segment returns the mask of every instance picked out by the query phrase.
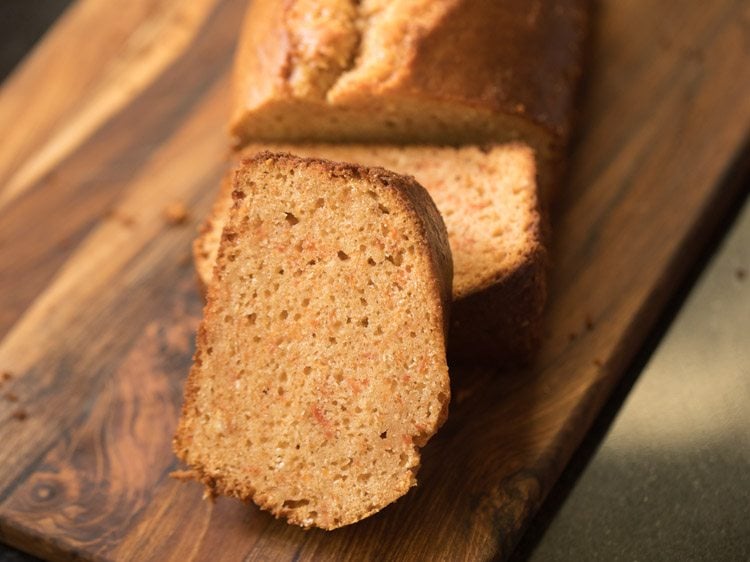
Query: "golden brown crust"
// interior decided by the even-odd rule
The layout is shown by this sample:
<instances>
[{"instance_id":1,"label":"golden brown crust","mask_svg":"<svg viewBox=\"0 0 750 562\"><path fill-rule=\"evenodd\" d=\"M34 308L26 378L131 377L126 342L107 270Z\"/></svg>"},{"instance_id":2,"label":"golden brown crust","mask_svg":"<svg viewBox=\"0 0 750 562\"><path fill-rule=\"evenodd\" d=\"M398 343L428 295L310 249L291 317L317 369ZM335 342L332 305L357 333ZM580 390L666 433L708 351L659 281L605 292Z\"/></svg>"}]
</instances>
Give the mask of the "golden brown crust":
<instances>
[{"instance_id":1,"label":"golden brown crust","mask_svg":"<svg viewBox=\"0 0 750 562\"><path fill-rule=\"evenodd\" d=\"M451 104L473 106L517 116L549 132L555 143L560 143L568 137L575 85L581 73L582 50L587 26L587 0L520 0L512 1L482 0L454 0L440 19L411 48L415 55L408 57L408 71L402 73L403 81L393 87L398 89L426 92Z\"/></svg>"},{"instance_id":2,"label":"golden brown crust","mask_svg":"<svg viewBox=\"0 0 750 562\"><path fill-rule=\"evenodd\" d=\"M290 48L283 19L284 13L283 6L285 2L270 0L251 1L245 15L236 54L232 84L235 112L232 121L236 122L240 117L244 107L253 107L267 98L283 95L284 89L284 71Z\"/></svg>"}]
</instances>

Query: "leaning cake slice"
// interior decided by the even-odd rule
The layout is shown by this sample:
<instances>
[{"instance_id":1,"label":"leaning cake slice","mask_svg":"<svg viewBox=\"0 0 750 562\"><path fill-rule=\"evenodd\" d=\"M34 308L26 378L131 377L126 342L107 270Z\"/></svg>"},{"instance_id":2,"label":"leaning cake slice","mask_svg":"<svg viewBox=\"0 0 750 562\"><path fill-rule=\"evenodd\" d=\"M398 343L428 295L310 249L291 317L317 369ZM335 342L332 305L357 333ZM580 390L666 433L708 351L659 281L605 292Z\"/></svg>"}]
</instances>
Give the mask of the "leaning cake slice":
<instances>
[{"instance_id":1,"label":"leaning cake slice","mask_svg":"<svg viewBox=\"0 0 750 562\"><path fill-rule=\"evenodd\" d=\"M222 234L214 280L208 288L206 309L198 334L195 362L186 386L184 407L175 439L175 451L212 494L224 494L249 500L294 524L332 529L366 518L403 495L415 484L421 448L446 418L450 392L445 352L445 333L451 286L452 266L445 227L429 195L414 179L380 169L265 152L243 162L235 175L232 188L233 205Z\"/></svg>"}]
</instances>

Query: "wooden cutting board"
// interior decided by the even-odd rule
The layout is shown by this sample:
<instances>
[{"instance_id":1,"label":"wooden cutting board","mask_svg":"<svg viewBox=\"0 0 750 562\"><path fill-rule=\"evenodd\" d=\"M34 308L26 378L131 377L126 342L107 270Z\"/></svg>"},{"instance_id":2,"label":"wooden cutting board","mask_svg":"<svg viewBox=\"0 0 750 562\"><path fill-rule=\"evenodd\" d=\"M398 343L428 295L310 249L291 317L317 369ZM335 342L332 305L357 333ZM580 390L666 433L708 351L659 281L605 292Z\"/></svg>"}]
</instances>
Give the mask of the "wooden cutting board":
<instances>
[{"instance_id":1,"label":"wooden cutting board","mask_svg":"<svg viewBox=\"0 0 750 562\"><path fill-rule=\"evenodd\" d=\"M133 0L126 2L82 0L73 6L0 91L0 369L11 375L0 391L0 540L50 559L190 560L385 559L455 560L506 557L655 322L667 299L699 255L702 243L744 187L733 179L746 164L750 114L750 8L744 0L704 2L601 2L597 15L588 79L569 181L554 212L553 265L545 344L535 365L523 371L475 368L452 369L453 398L449 421L425 450L418 488L368 521L333 532L301 531L237 501L202 502L200 487L174 481L166 475L177 467L170 445L201 307L190 261L190 241L214 194L227 157L228 72L245 0ZM162 211L175 201L186 205L191 213L185 224L170 224Z\"/></svg>"}]
</instances>

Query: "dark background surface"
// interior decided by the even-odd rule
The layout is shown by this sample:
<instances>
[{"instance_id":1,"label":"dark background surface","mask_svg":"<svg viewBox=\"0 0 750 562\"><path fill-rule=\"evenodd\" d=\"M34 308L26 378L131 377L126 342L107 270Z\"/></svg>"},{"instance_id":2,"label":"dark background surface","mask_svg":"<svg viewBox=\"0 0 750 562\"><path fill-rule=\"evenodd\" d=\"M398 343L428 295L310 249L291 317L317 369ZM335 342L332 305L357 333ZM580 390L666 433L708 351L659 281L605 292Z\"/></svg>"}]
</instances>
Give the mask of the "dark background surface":
<instances>
[{"instance_id":1,"label":"dark background surface","mask_svg":"<svg viewBox=\"0 0 750 562\"><path fill-rule=\"evenodd\" d=\"M71 2L70 0L2 0L0 7L0 81L4 79L22 59L55 20Z\"/></svg>"},{"instance_id":2,"label":"dark background surface","mask_svg":"<svg viewBox=\"0 0 750 562\"><path fill-rule=\"evenodd\" d=\"M714 236L714 242L665 313L662 322L623 380L518 546L512 561L540 560L750 560L750 413L750 353L743 334L750 334L750 280L742 273L750 270L750 206L738 200L734 213ZM67 6L71 0L3 0L0 9L0 80L4 80ZM0 562L30 562L38 559L0 544Z\"/></svg>"}]
</instances>

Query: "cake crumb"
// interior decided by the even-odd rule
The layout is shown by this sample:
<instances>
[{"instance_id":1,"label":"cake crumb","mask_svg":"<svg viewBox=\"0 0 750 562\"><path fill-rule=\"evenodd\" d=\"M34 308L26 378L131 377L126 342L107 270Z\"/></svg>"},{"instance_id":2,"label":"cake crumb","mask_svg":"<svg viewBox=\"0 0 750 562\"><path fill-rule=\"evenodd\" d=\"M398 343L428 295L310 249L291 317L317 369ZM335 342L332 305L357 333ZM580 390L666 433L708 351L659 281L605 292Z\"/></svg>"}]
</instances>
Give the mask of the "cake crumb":
<instances>
[{"instance_id":1,"label":"cake crumb","mask_svg":"<svg viewBox=\"0 0 750 562\"><path fill-rule=\"evenodd\" d=\"M14 393L9 391L4 394L4 398L9 402L17 402L18 400L18 396Z\"/></svg>"},{"instance_id":2,"label":"cake crumb","mask_svg":"<svg viewBox=\"0 0 750 562\"><path fill-rule=\"evenodd\" d=\"M14 378L14 375L9 371L3 371L0 376L0 381L4 382L10 380Z\"/></svg>"},{"instance_id":3,"label":"cake crumb","mask_svg":"<svg viewBox=\"0 0 750 562\"><path fill-rule=\"evenodd\" d=\"M195 480L197 476L196 472L192 470L175 470L169 473L169 477L183 482Z\"/></svg>"},{"instance_id":4,"label":"cake crumb","mask_svg":"<svg viewBox=\"0 0 750 562\"><path fill-rule=\"evenodd\" d=\"M163 215L166 222L170 225L176 226L184 224L189 219L189 213L187 207L181 202L173 202L166 206L163 211Z\"/></svg>"},{"instance_id":5,"label":"cake crumb","mask_svg":"<svg viewBox=\"0 0 750 562\"><path fill-rule=\"evenodd\" d=\"M108 208L104 213L104 218L114 220L126 227L130 227L134 225L135 221L133 217L115 208Z\"/></svg>"},{"instance_id":6,"label":"cake crumb","mask_svg":"<svg viewBox=\"0 0 750 562\"><path fill-rule=\"evenodd\" d=\"M585 326L587 331L592 331L594 327L594 323L591 316L588 313L585 317Z\"/></svg>"},{"instance_id":7,"label":"cake crumb","mask_svg":"<svg viewBox=\"0 0 750 562\"><path fill-rule=\"evenodd\" d=\"M738 267L735 271L735 276L739 281L743 281L746 278L747 272L744 268L740 267Z\"/></svg>"},{"instance_id":8,"label":"cake crumb","mask_svg":"<svg viewBox=\"0 0 750 562\"><path fill-rule=\"evenodd\" d=\"M13 418L19 421L23 421L27 419L28 418L28 414L26 410L22 408L18 408L20 409L15 410L12 415Z\"/></svg>"}]
</instances>

